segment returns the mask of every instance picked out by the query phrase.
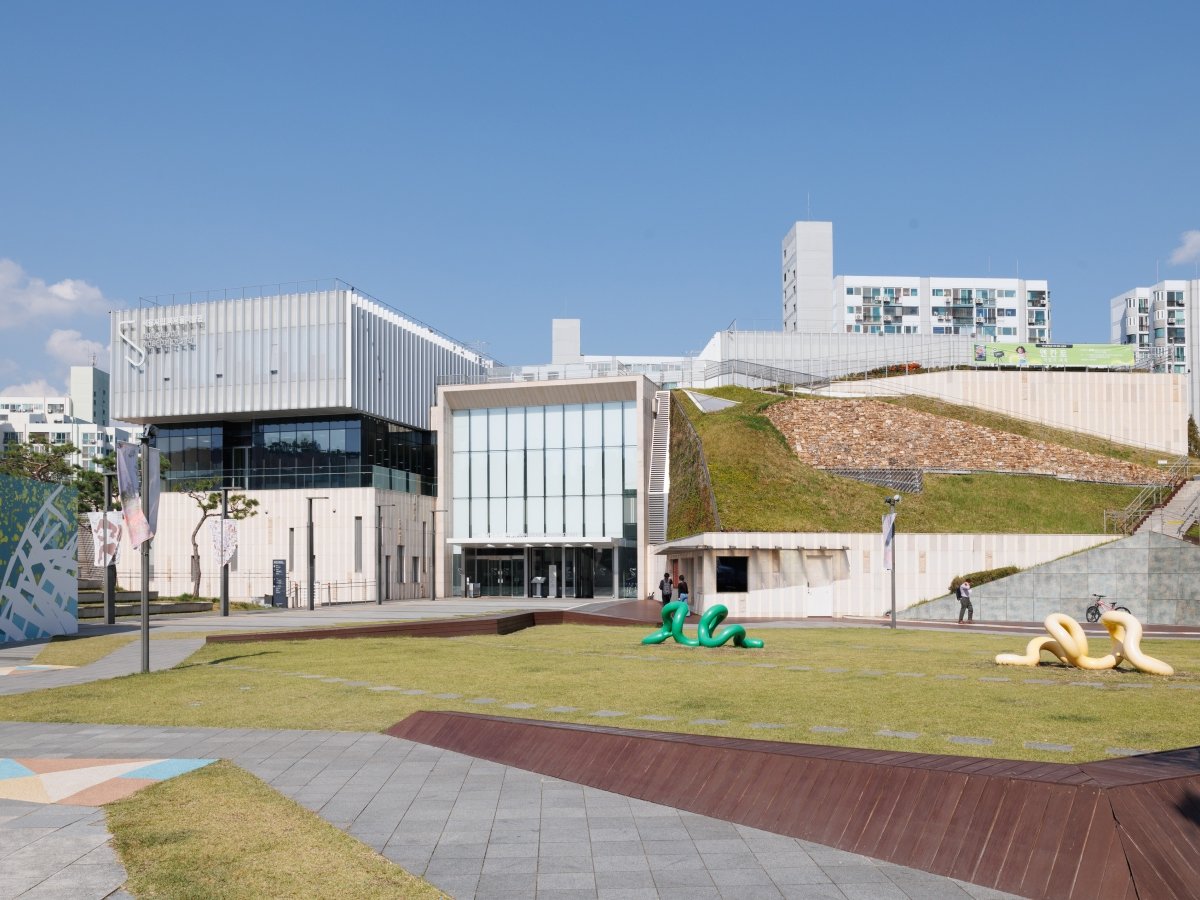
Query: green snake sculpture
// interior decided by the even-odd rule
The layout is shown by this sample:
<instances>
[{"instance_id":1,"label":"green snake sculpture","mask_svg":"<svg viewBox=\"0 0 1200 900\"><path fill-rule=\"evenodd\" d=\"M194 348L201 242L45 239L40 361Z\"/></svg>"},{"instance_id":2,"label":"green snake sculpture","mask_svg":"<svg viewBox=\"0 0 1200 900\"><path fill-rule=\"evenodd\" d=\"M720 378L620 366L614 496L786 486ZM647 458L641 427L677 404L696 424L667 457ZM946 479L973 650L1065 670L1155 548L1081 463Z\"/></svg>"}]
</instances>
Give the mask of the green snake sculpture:
<instances>
[{"instance_id":1,"label":"green snake sculpture","mask_svg":"<svg viewBox=\"0 0 1200 900\"><path fill-rule=\"evenodd\" d=\"M764 642L760 639L747 637L745 629L742 625L731 625L714 633L728 614L727 606L716 605L708 609L701 617L697 630L698 638L693 638L683 632L684 622L688 613L688 605L680 601L673 601L662 606L662 627L654 633L643 638L641 644L659 644L673 637L676 642L688 646L718 647L732 640L736 646L750 648L763 648Z\"/></svg>"}]
</instances>

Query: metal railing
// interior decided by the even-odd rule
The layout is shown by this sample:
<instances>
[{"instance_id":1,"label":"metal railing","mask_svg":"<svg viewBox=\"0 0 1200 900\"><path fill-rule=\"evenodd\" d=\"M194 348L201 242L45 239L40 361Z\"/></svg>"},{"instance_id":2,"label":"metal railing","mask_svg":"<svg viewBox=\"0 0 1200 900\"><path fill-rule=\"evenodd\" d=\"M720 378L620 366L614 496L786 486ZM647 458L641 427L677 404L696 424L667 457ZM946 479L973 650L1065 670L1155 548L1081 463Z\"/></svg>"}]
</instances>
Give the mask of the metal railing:
<instances>
[{"instance_id":1,"label":"metal railing","mask_svg":"<svg viewBox=\"0 0 1200 900\"><path fill-rule=\"evenodd\" d=\"M1120 510L1106 510L1104 514L1104 532L1132 535L1153 510L1169 501L1191 474L1191 461L1186 457L1179 457L1165 473L1163 483L1145 486L1125 508Z\"/></svg>"}]
</instances>

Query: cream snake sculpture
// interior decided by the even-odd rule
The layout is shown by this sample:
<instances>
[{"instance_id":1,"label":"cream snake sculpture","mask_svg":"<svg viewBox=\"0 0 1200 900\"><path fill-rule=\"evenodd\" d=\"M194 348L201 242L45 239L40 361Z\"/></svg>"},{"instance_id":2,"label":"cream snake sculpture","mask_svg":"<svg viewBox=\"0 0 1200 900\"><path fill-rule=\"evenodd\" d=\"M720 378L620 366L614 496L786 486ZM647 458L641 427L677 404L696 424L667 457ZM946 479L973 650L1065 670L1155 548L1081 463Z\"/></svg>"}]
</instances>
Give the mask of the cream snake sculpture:
<instances>
[{"instance_id":1,"label":"cream snake sculpture","mask_svg":"<svg viewBox=\"0 0 1200 900\"><path fill-rule=\"evenodd\" d=\"M1010 653L1000 654L995 657L996 664L1034 666L1039 664L1041 651L1048 651L1064 663L1081 669L1098 670L1114 668L1124 660L1144 673L1167 676L1174 674L1173 666L1143 653L1140 647L1143 626L1131 613L1110 611L1103 614L1100 620L1107 630L1113 643L1112 652L1102 657L1089 657L1087 636L1078 622L1066 614L1054 613L1046 617L1044 624L1050 636L1035 637L1027 644L1024 655Z\"/></svg>"}]
</instances>

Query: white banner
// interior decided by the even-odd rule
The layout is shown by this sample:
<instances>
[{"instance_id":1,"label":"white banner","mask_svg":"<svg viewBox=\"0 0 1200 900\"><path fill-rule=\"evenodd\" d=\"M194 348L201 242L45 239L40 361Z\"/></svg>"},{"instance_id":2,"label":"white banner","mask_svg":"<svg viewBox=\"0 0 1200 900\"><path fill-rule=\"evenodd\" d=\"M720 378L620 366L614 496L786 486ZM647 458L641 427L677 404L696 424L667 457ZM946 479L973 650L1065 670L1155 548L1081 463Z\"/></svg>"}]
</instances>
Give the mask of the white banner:
<instances>
[{"instance_id":1,"label":"white banner","mask_svg":"<svg viewBox=\"0 0 1200 900\"><path fill-rule=\"evenodd\" d=\"M104 512L88 512L89 527L93 537L94 553L94 566L101 567L118 564L120 559L120 541L124 514L120 511L109 511L106 520Z\"/></svg>"},{"instance_id":2,"label":"white banner","mask_svg":"<svg viewBox=\"0 0 1200 900\"><path fill-rule=\"evenodd\" d=\"M215 518L210 520L209 525L214 551L222 566L228 563L236 551L238 540L237 524L235 520Z\"/></svg>"},{"instance_id":3,"label":"white banner","mask_svg":"<svg viewBox=\"0 0 1200 900\"><path fill-rule=\"evenodd\" d=\"M132 548L136 550L144 542L153 536L142 506L139 464L139 444L126 442L117 444L116 460L119 490L125 522Z\"/></svg>"},{"instance_id":4,"label":"white banner","mask_svg":"<svg viewBox=\"0 0 1200 900\"><path fill-rule=\"evenodd\" d=\"M894 553L895 523L896 513L888 513L883 516L882 521L883 551L883 562L885 571L890 571L893 566Z\"/></svg>"},{"instance_id":5,"label":"white banner","mask_svg":"<svg viewBox=\"0 0 1200 900\"><path fill-rule=\"evenodd\" d=\"M133 549L138 549L142 543L153 538L156 528L157 520L159 485L159 450L147 447L149 467L148 490L143 496L139 465L139 443L118 443L117 448L117 469L119 492L121 497L125 523Z\"/></svg>"}]
</instances>

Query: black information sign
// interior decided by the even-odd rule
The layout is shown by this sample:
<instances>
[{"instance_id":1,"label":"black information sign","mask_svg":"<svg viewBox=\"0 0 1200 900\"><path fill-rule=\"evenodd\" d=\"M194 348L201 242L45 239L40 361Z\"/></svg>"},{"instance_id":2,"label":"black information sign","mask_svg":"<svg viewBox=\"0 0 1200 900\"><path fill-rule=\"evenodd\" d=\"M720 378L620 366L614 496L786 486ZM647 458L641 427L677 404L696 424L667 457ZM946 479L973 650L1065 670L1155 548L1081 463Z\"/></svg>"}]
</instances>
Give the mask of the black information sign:
<instances>
[{"instance_id":1,"label":"black information sign","mask_svg":"<svg viewBox=\"0 0 1200 900\"><path fill-rule=\"evenodd\" d=\"M286 584L286 560L277 559L272 562L272 607L287 607Z\"/></svg>"}]
</instances>

